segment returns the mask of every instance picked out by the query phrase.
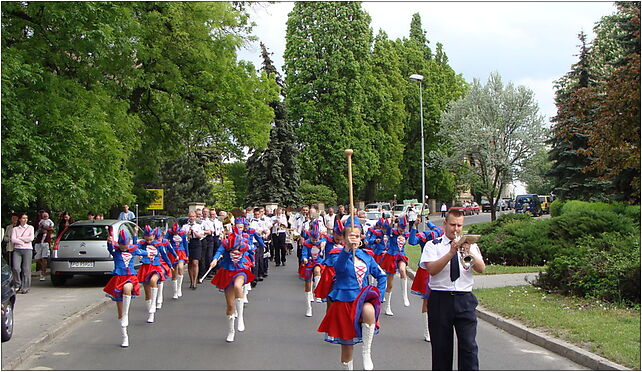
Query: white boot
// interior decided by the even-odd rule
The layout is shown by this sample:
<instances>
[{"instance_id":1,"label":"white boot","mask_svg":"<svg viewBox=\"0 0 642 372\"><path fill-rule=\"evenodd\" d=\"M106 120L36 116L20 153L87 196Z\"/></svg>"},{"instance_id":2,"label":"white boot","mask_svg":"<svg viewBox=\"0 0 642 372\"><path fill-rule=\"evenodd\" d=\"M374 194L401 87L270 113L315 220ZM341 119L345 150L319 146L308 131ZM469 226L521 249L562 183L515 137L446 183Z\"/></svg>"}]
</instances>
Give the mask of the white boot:
<instances>
[{"instance_id":1,"label":"white boot","mask_svg":"<svg viewBox=\"0 0 642 372\"><path fill-rule=\"evenodd\" d=\"M353 362L352 360L348 362L341 362L341 364L342 370L351 371L353 370Z\"/></svg>"},{"instance_id":2,"label":"white boot","mask_svg":"<svg viewBox=\"0 0 642 372\"><path fill-rule=\"evenodd\" d=\"M242 298L238 298L234 301L236 301L236 309L238 316L238 321L237 328L239 332L243 332L245 329L243 314L244 306L244 302Z\"/></svg>"},{"instance_id":3,"label":"white boot","mask_svg":"<svg viewBox=\"0 0 642 372\"><path fill-rule=\"evenodd\" d=\"M121 332L122 338L121 347L125 348L129 346L128 336L127 331L127 327L121 327Z\"/></svg>"},{"instance_id":4,"label":"white boot","mask_svg":"<svg viewBox=\"0 0 642 372\"><path fill-rule=\"evenodd\" d=\"M408 293L407 289L408 285L408 281L407 278L401 280L402 290L403 300L405 308L406 307L410 306L410 303L408 297Z\"/></svg>"},{"instance_id":5,"label":"white boot","mask_svg":"<svg viewBox=\"0 0 642 372\"><path fill-rule=\"evenodd\" d=\"M394 315L391 309L391 296L392 292L386 292L385 295L385 304L386 302L385 310L385 314L389 316L393 316Z\"/></svg>"},{"instance_id":6,"label":"white boot","mask_svg":"<svg viewBox=\"0 0 642 372\"><path fill-rule=\"evenodd\" d=\"M164 282L160 282L158 285L158 294L156 302L156 309L160 309L162 308L163 298L163 294Z\"/></svg>"},{"instance_id":7,"label":"white boot","mask_svg":"<svg viewBox=\"0 0 642 372\"><path fill-rule=\"evenodd\" d=\"M424 339L426 342L430 342L431 341L430 337L429 328L428 317L428 313L426 312L427 313L422 313L424 317L424 324L425 328L424 329Z\"/></svg>"},{"instance_id":8,"label":"white boot","mask_svg":"<svg viewBox=\"0 0 642 372\"><path fill-rule=\"evenodd\" d=\"M178 284L177 294L179 298L182 297L182 286L184 275L179 275L177 276Z\"/></svg>"},{"instance_id":9,"label":"white boot","mask_svg":"<svg viewBox=\"0 0 642 372\"><path fill-rule=\"evenodd\" d=\"M178 280L176 279L177 280L172 280L173 292L173 299L177 299L179 298L178 293Z\"/></svg>"},{"instance_id":10,"label":"white boot","mask_svg":"<svg viewBox=\"0 0 642 372\"><path fill-rule=\"evenodd\" d=\"M123 295L123 303L122 316L120 320L121 326L122 327L127 327L128 325L128 313L130 306L132 297L130 296L132 295Z\"/></svg>"},{"instance_id":11,"label":"white boot","mask_svg":"<svg viewBox=\"0 0 642 372\"><path fill-rule=\"evenodd\" d=\"M311 301L313 300L311 292L305 292L306 296L306 314L305 312L306 317L311 317L312 315L312 306Z\"/></svg>"},{"instance_id":12,"label":"white boot","mask_svg":"<svg viewBox=\"0 0 642 372\"><path fill-rule=\"evenodd\" d=\"M314 276L313 279L313 286L311 294L312 294L317 287L321 278L321 276ZM314 298L314 301L318 303L320 303L322 302L321 298Z\"/></svg>"},{"instance_id":13,"label":"white boot","mask_svg":"<svg viewBox=\"0 0 642 372\"><path fill-rule=\"evenodd\" d=\"M243 302L245 303L249 303L248 298L248 294L251 286L249 283L243 285Z\"/></svg>"},{"instance_id":14,"label":"white boot","mask_svg":"<svg viewBox=\"0 0 642 372\"><path fill-rule=\"evenodd\" d=\"M234 342L235 331L234 326L234 319L235 319L234 315L229 315L228 318L228 334L226 340L228 342Z\"/></svg>"},{"instance_id":15,"label":"white boot","mask_svg":"<svg viewBox=\"0 0 642 372\"><path fill-rule=\"evenodd\" d=\"M364 369L368 371L373 370L374 366L371 357L371 347L374 335L375 327L374 323L373 325L364 324L362 334L363 346L362 353Z\"/></svg>"},{"instance_id":16,"label":"white boot","mask_svg":"<svg viewBox=\"0 0 642 372\"><path fill-rule=\"evenodd\" d=\"M151 288L151 300L148 300L148 311L149 315L147 321L149 323L154 323L155 314L156 310L156 302L158 294L158 288Z\"/></svg>"}]
</instances>

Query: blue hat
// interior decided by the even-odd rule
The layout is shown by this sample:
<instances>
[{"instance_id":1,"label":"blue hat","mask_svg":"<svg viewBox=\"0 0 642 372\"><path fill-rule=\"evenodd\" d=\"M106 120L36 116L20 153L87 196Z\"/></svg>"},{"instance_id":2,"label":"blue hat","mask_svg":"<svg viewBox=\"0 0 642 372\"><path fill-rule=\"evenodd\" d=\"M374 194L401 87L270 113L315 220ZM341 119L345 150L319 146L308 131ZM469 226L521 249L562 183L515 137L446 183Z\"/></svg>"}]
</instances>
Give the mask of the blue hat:
<instances>
[{"instance_id":1,"label":"blue hat","mask_svg":"<svg viewBox=\"0 0 642 372\"><path fill-rule=\"evenodd\" d=\"M386 222L384 218L379 218L379 219L375 224L375 228L377 228L379 229L384 227L385 223Z\"/></svg>"},{"instance_id":2,"label":"blue hat","mask_svg":"<svg viewBox=\"0 0 642 372\"><path fill-rule=\"evenodd\" d=\"M119 231L118 240L118 244L124 245L128 245L129 243L129 237L127 233L124 229L123 229Z\"/></svg>"},{"instance_id":3,"label":"blue hat","mask_svg":"<svg viewBox=\"0 0 642 372\"><path fill-rule=\"evenodd\" d=\"M402 216L399 220L398 223L398 227L401 228L405 229L407 227L408 223L407 218L406 216Z\"/></svg>"},{"instance_id":4,"label":"blue hat","mask_svg":"<svg viewBox=\"0 0 642 372\"><path fill-rule=\"evenodd\" d=\"M234 220L234 224L242 224L247 225L247 222L245 218L243 217L236 217Z\"/></svg>"},{"instance_id":5,"label":"blue hat","mask_svg":"<svg viewBox=\"0 0 642 372\"><path fill-rule=\"evenodd\" d=\"M157 227L153 230L154 236L156 239L160 239L162 234L161 229L158 227Z\"/></svg>"},{"instance_id":6,"label":"blue hat","mask_svg":"<svg viewBox=\"0 0 642 372\"><path fill-rule=\"evenodd\" d=\"M337 234L343 234L345 229L344 224L340 221L342 220L338 220L335 222L334 229L334 233Z\"/></svg>"},{"instance_id":7,"label":"blue hat","mask_svg":"<svg viewBox=\"0 0 642 372\"><path fill-rule=\"evenodd\" d=\"M318 220L315 220L310 223L309 235L311 239L318 239L320 236L320 232L319 227Z\"/></svg>"},{"instance_id":8,"label":"blue hat","mask_svg":"<svg viewBox=\"0 0 642 372\"><path fill-rule=\"evenodd\" d=\"M153 235L153 232L150 226L149 225L145 225L145 227L143 229L143 234L144 236L148 236Z\"/></svg>"},{"instance_id":9,"label":"blue hat","mask_svg":"<svg viewBox=\"0 0 642 372\"><path fill-rule=\"evenodd\" d=\"M358 218L355 218L353 224L353 220L352 216L351 216L347 218L344 224L345 227L351 227L354 225L355 228L363 229L362 228L361 224Z\"/></svg>"}]
</instances>

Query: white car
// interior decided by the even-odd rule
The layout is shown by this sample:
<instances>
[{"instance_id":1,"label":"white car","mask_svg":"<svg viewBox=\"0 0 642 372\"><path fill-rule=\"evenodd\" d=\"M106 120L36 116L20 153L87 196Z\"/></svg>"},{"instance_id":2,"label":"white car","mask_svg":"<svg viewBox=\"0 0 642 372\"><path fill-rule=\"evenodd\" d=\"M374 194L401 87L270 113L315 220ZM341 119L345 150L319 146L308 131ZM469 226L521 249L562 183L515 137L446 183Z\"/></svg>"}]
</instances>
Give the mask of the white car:
<instances>
[{"instance_id":1,"label":"white car","mask_svg":"<svg viewBox=\"0 0 642 372\"><path fill-rule=\"evenodd\" d=\"M366 212L366 217L364 225L364 233L369 228L374 228L375 225L380 218L390 218L391 215L390 212L370 211L371 212Z\"/></svg>"}]
</instances>

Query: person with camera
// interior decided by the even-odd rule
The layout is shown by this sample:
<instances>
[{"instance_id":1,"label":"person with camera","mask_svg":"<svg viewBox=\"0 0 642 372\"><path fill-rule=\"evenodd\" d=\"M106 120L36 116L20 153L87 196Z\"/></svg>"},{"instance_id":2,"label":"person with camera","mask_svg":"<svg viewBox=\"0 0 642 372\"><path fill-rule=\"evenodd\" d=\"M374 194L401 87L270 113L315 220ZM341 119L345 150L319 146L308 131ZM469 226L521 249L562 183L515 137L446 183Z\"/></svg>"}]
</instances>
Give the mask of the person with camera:
<instances>
[{"instance_id":1,"label":"person with camera","mask_svg":"<svg viewBox=\"0 0 642 372\"><path fill-rule=\"evenodd\" d=\"M464 223L464 216L462 212L450 210L447 214L443 224L444 236L425 244L420 261L420 266L427 270L431 276L429 284L431 290L428 308L432 355L432 370L452 370L453 364L453 327L457 333L458 347L458 370L479 370L478 349L476 341L477 321L476 314L477 300L472 293L473 283L473 276L472 269L481 274L486 268L478 245L459 240ZM464 267L462 257L472 255L472 265Z\"/></svg>"}]
</instances>

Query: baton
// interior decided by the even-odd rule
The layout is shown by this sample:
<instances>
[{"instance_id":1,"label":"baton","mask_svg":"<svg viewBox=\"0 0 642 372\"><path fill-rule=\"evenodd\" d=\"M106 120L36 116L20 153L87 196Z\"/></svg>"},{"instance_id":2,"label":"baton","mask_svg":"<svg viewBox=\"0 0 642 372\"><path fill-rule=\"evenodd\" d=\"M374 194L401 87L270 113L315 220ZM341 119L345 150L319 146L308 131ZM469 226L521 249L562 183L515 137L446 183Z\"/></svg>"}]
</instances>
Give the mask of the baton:
<instances>
[{"instance_id":1,"label":"baton","mask_svg":"<svg viewBox=\"0 0 642 372\"><path fill-rule=\"evenodd\" d=\"M212 267L210 267L207 271L198 281L199 284L202 283L205 278L210 272L212 269Z\"/></svg>"}]
</instances>

